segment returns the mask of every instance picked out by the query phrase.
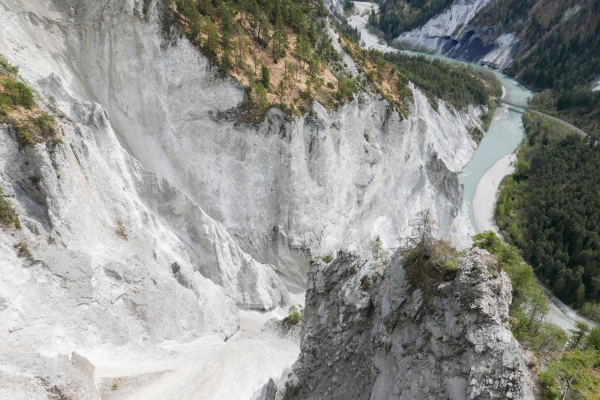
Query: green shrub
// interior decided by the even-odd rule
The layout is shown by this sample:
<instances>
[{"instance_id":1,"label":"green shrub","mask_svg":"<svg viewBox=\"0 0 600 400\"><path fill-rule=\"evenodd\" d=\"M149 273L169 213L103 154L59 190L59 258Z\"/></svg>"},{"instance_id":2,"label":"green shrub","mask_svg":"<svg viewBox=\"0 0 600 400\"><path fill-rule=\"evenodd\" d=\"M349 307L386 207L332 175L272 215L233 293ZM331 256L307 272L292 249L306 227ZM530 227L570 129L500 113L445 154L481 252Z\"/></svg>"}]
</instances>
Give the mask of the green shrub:
<instances>
[{"instance_id":1,"label":"green shrub","mask_svg":"<svg viewBox=\"0 0 600 400\"><path fill-rule=\"evenodd\" d=\"M268 104L267 92L262 82L257 82L253 87L253 101L257 109L262 113L266 111Z\"/></svg>"},{"instance_id":2,"label":"green shrub","mask_svg":"<svg viewBox=\"0 0 600 400\"><path fill-rule=\"evenodd\" d=\"M6 79L3 83L3 86L6 92L5 95L11 98L12 102L17 106L22 106L26 108L32 108L35 104L32 91L24 84L21 82L16 82L10 79Z\"/></svg>"},{"instance_id":3,"label":"green shrub","mask_svg":"<svg viewBox=\"0 0 600 400\"><path fill-rule=\"evenodd\" d=\"M597 399L599 394L600 380L594 372L594 367L598 364L599 358L599 352L591 350L566 351L561 358L550 363L547 370L541 373L540 378L541 383L546 391L546 399L558 400L567 399Z\"/></svg>"},{"instance_id":4,"label":"green shrub","mask_svg":"<svg viewBox=\"0 0 600 400\"><path fill-rule=\"evenodd\" d=\"M17 254L19 258L23 258L30 259L32 258L31 254L29 251L28 246L25 242L21 242L16 245L13 246L17 250Z\"/></svg>"},{"instance_id":5,"label":"green shrub","mask_svg":"<svg viewBox=\"0 0 600 400\"><path fill-rule=\"evenodd\" d=\"M10 64L6 59L4 56L0 55L0 66L5 69L5 70L11 74L16 75L18 72L19 68Z\"/></svg>"},{"instance_id":6,"label":"green shrub","mask_svg":"<svg viewBox=\"0 0 600 400\"><path fill-rule=\"evenodd\" d=\"M581 311L583 315L592 320L596 322L600 322L600 304L596 303L588 302L582 306Z\"/></svg>"},{"instance_id":7,"label":"green shrub","mask_svg":"<svg viewBox=\"0 0 600 400\"><path fill-rule=\"evenodd\" d=\"M420 213L416 219L411 222L412 231L406 245L402 250L403 262L407 277L413 289L421 289L423 293L423 299L428 310L433 311L434 301L439 284L452 278L456 273L462 255L453 247L449 241L436 239L433 233L435 229L432 214L429 209Z\"/></svg>"},{"instance_id":8,"label":"green shrub","mask_svg":"<svg viewBox=\"0 0 600 400\"><path fill-rule=\"evenodd\" d=\"M295 325L302 321L303 315L303 310L299 310L295 305L291 305L289 308L289 312L288 316L285 317L283 321L291 325Z\"/></svg>"},{"instance_id":9,"label":"green shrub","mask_svg":"<svg viewBox=\"0 0 600 400\"><path fill-rule=\"evenodd\" d=\"M13 109L15 105L12 99L12 98L5 94L1 93L0 94L0 115L6 115L9 111Z\"/></svg>"},{"instance_id":10,"label":"green shrub","mask_svg":"<svg viewBox=\"0 0 600 400\"><path fill-rule=\"evenodd\" d=\"M127 239L127 236L126 229L122 221L121 220L117 220L117 226L116 231L117 235L121 236L122 238Z\"/></svg>"},{"instance_id":11,"label":"green shrub","mask_svg":"<svg viewBox=\"0 0 600 400\"><path fill-rule=\"evenodd\" d=\"M588 349L600 350L600 325L599 325L590 330L588 334L585 339L585 348Z\"/></svg>"},{"instance_id":12,"label":"green shrub","mask_svg":"<svg viewBox=\"0 0 600 400\"><path fill-rule=\"evenodd\" d=\"M328 254L329 255L323 256L319 256L321 255L314 257L317 259L319 259L325 262L326 263L331 263L332 259L333 260L332 256Z\"/></svg>"},{"instance_id":13,"label":"green shrub","mask_svg":"<svg viewBox=\"0 0 600 400\"><path fill-rule=\"evenodd\" d=\"M39 117L35 118L31 118L32 123L36 126L43 137L51 137L55 135L56 131L55 127L56 123L54 117L46 113L42 113Z\"/></svg>"},{"instance_id":14,"label":"green shrub","mask_svg":"<svg viewBox=\"0 0 600 400\"><path fill-rule=\"evenodd\" d=\"M25 126L16 126L17 137L17 141L24 147L31 146L35 145L35 140L33 135L29 127Z\"/></svg>"},{"instance_id":15,"label":"green shrub","mask_svg":"<svg viewBox=\"0 0 600 400\"><path fill-rule=\"evenodd\" d=\"M2 188L0 188L0 225L8 227L12 225L18 229L22 229L18 215L11 202L5 198L3 192Z\"/></svg>"},{"instance_id":16,"label":"green shrub","mask_svg":"<svg viewBox=\"0 0 600 400\"><path fill-rule=\"evenodd\" d=\"M370 241L369 244L369 248L371 252L373 257L375 260L383 258L387 256L388 255L387 251L383 248L383 243L379 235L375 238L376 239Z\"/></svg>"},{"instance_id":17,"label":"green shrub","mask_svg":"<svg viewBox=\"0 0 600 400\"><path fill-rule=\"evenodd\" d=\"M263 65L261 69L262 76L261 81L265 89L269 89L270 85L270 72L269 68Z\"/></svg>"}]
</instances>

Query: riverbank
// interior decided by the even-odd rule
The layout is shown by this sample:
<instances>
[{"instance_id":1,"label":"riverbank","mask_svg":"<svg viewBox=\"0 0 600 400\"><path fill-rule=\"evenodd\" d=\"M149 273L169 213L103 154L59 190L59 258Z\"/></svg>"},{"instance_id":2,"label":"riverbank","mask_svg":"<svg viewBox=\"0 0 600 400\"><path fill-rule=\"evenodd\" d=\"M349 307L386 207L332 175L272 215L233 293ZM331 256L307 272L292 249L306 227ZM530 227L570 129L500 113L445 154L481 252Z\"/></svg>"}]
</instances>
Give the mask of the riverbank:
<instances>
[{"instance_id":1,"label":"riverbank","mask_svg":"<svg viewBox=\"0 0 600 400\"><path fill-rule=\"evenodd\" d=\"M499 234L500 233L494 218L494 211L498 192L503 179L514 172L514 164L516 161L516 155L511 153L502 158L490 169L483 175L476 188L473 200L473 206L475 221L475 228L477 232L482 232L488 230L492 230Z\"/></svg>"},{"instance_id":2,"label":"riverbank","mask_svg":"<svg viewBox=\"0 0 600 400\"><path fill-rule=\"evenodd\" d=\"M522 119L522 113L516 110L501 106L496 111L490 128L484 137L470 162L459 176L459 180L464 184L464 192L470 220L476 232L491 230L498 232L498 228L494 219L494 211L496 199L500 184L505 177L513 172L512 163L516 160L515 152L525 135ZM368 16L371 10L378 11L378 5L367 2L355 2L355 14L347 19L350 25L358 29L361 35L361 40L366 48L373 48L385 52L398 51L369 31L367 24ZM549 321L558 325L567 330L572 329L577 321L591 322L577 314L574 310L555 297L546 289L551 313L547 317ZM497 71L494 71L502 83L505 93L503 98L514 103L525 104L533 92L528 89L515 80ZM422 54L427 57L438 58L449 62L464 63L444 57ZM408 51L401 51L410 54L419 55L419 53Z\"/></svg>"}]
</instances>

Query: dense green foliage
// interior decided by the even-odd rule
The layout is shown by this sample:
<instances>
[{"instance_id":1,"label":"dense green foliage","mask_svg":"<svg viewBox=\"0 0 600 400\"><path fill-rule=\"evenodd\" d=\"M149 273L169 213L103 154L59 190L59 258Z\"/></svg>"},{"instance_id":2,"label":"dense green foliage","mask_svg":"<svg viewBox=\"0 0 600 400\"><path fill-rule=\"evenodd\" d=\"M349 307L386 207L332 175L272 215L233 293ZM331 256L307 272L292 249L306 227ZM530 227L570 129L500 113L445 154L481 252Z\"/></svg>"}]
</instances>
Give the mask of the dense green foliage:
<instances>
[{"instance_id":1,"label":"dense green foliage","mask_svg":"<svg viewBox=\"0 0 600 400\"><path fill-rule=\"evenodd\" d=\"M303 317L303 310L299 310L294 304L289 307L289 311L288 316L285 317L283 321L291 325L295 325L301 322L301 321Z\"/></svg>"},{"instance_id":2,"label":"dense green foliage","mask_svg":"<svg viewBox=\"0 0 600 400\"><path fill-rule=\"evenodd\" d=\"M577 307L582 307L586 300L598 300L600 296L600 149L595 143L570 132L558 123L527 112L523 118L527 139L519 152L519 159L516 173L506 181L497 204L496 219L506 239L523 250L526 258L534 267L538 276L564 301Z\"/></svg>"},{"instance_id":3,"label":"dense green foliage","mask_svg":"<svg viewBox=\"0 0 600 400\"><path fill-rule=\"evenodd\" d=\"M16 212L11 202L5 198L3 192L2 188L0 188L0 225L8 227L13 225L20 230L21 226L20 221Z\"/></svg>"},{"instance_id":4,"label":"dense green foliage","mask_svg":"<svg viewBox=\"0 0 600 400\"><path fill-rule=\"evenodd\" d=\"M412 0L408 1L402 0L387 0L381 5L379 14L372 13L369 18L369 25L383 32L386 40L392 40L396 38L403 32L411 30L424 24L432 17L441 12L452 4L454 0Z\"/></svg>"},{"instance_id":5,"label":"dense green foliage","mask_svg":"<svg viewBox=\"0 0 600 400\"><path fill-rule=\"evenodd\" d=\"M503 244L494 232L488 231L473 236L474 246L485 249L496 257L502 268L510 277L513 287L513 302L510 307L511 327L515 338L524 346L533 351L546 368L541 375L541 383L544 390L544 399L563 399L596 398L600 380L594 369L600 361L600 327L589 331L588 325L579 321L570 336L560 327L544 321L549 311L546 297L540 285L536 282L532 268L524 263L516 247Z\"/></svg>"},{"instance_id":6,"label":"dense green foliage","mask_svg":"<svg viewBox=\"0 0 600 400\"><path fill-rule=\"evenodd\" d=\"M546 90L533 96L529 103L531 108L562 119L578 127L587 133L593 135L600 135L600 91L592 92L591 90L579 87L568 90L564 90L559 93L552 90Z\"/></svg>"},{"instance_id":7,"label":"dense green foliage","mask_svg":"<svg viewBox=\"0 0 600 400\"><path fill-rule=\"evenodd\" d=\"M561 358L549 364L548 369L540 374L540 380L543 386L546 391L545 398L550 400L577 399L595 399L599 398L600 379L594 369L600 361L600 353L596 350L588 349L582 350L566 351Z\"/></svg>"},{"instance_id":8,"label":"dense green foliage","mask_svg":"<svg viewBox=\"0 0 600 400\"><path fill-rule=\"evenodd\" d=\"M29 88L24 84L7 77L2 82L2 91L0 91L0 115L4 114L18 106L22 106L29 109L35 105L33 94Z\"/></svg>"},{"instance_id":9,"label":"dense green foliage","mask_svg":"<svg viewBox=\"0 0 600 400\"><path fill-rule=\"evenodd\" d=\"M297 56L307 62L322 62L337 55L324 31L323 17L328 13L322 1L304 0L299 1L285 0L234 0L227 2L216 0L175 0L176 11L185 18L190 38L201 46L205 54L216 60L217 54L221 54L221 67L226 71L234 65L233 57L240 62L244 62L245 51L240 35L244 28L238 23L234 25L234 20L241 13L249 22L255 40L261 43L263 47L269 49L275 62L285 56L290 46L287 29L290 28L298 37ZM167 24L171 22L166 15Z\"/></svg>"},{"instance_id":10,"label":"dense green foliage","mask_svg":"<svg viewBox=\"0 0 600 400\"><path fill-rule=\"evenodd\" d=\"M599 323L600 323L600 304L591 302L586 302L581 308L580 310L583 315L590 319Z\"/></svg>"},{"instance_id":11,"label":"dense green foliage","mask_svg":"<svg viewBox=\"0 0 600 400\"><path fill-rule=\"evenodd\" d=\"M385 59L393 64L398 73L424 90L428 95L433 107L437 108L437 98L444 100L459 110L464 110L470 105L487 105L490 95L497 96L501 95L502 91L501 85L495 75L487 71L469 66L465 67L451 64L437 59L432 60L423 56L411 56L400 53L385 53Z\"/></svg>"},{"instance_id":12,"label":"dense green foliage","mask_svg":"<svg viewBox=\"0 0 600 400\"><path fill-rule=\"evenodd\" d=\"M600 70L600 2L593 0L576 1L572 0L563 0L556 2L549 2L542 0L500 0L491 2L478 13L472 24L484 26L500 26L503 32L515 32L523 39L524 47L508 70L515 75L525 84L538 90L551 88L558 92L588 85Z\"/></svg>"},{"instance_id":13,"label":"dense green foliage","mask_svg":"<svg viewBox=\"0 0 600 400\"><path fill-rule=\"evenodd\" d=\"M492 26L499 25L503 26L506 31L513 32L520 34L527 28L528 16L531 9L535 4L537 0L501 0L490 2L487 6L480 10L476 16L470 23L476 25Z\"/></svg>"},{"instance_id":14,"label":"dense green foliage","mask_svg":"<svg viewBox=\"0 0 600 400\"><path fill-rule=\"evenodd\" d=\"M555 2L549 2L545 0L498 0L488 3L471 23L475 25L500 27L501 32L515 32L522 40L523 47L506 71L522 83L539 91L547 90L531 102L534 108L568 121L589 133L600 133L600 93L590 91L590 84L600 70L600 2L596 0L562 0Z\"/></svg>"}]
</instances>

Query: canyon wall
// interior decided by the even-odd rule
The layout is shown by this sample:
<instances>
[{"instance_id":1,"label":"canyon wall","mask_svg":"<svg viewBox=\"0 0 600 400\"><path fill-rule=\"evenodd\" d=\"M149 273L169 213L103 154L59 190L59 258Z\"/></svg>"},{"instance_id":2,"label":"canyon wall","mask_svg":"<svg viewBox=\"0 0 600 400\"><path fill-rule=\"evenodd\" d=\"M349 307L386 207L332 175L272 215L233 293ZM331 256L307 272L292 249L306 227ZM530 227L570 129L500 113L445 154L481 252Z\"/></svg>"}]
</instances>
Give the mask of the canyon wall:
<instances>
[{"instance_id":1,"label":"canyon wall","mask_svg":"<svg viewBox=\"0 0 600 400\"><path fill-rule=\"evenodd\" d=\"M501 26L497 27L476 26L468 25L478 12L489 4L491 0L456 0L449 8L432 18L421 27L400 35L397 40L419 47L427 48L437 54L473 63L486 65L503 70L512 62L513 58L521 49L520 39L512 33L502 32Z\"/></svg>"}]
</instances>

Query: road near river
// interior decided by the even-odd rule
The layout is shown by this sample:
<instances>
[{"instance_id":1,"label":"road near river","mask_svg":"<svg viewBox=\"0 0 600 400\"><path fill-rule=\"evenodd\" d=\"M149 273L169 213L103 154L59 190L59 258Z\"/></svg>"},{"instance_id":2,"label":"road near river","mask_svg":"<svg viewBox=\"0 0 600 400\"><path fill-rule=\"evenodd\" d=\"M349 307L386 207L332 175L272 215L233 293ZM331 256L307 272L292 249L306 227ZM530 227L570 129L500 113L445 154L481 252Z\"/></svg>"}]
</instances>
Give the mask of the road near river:
<instances>
[{"instance_id":1,"label":"road near river","mask_svg":"<svg viewBox=\"0 0 600 400\"><path fill-rule=\"evenodd\" d=\"M526 134L522 122L522 110L500 105L496 111L490 128L482 140L469 163L458 177L463 184L469 217L475 232L490 230L498 231L493 215L499 186L503 179L513 171L514 153ZM348 18L349 24L358 29L361 35L361 45L365 48L372 48L387 52L400 51L391 47L368 30L367 25L368 16L372 10L377 13L379 5L368 2L355 2L355 13ZM550 313L546 319L566 330L573 329L575 322L583 320L592 325L596 324L581 317L572 309L546 290L550 307ZM471 64L476 68L485 68L495 73L503 87L503 99L509 102L519 104L527 104L527 99L534 93L515 80L497 71ZM467 65L467 63L440 56L410 51L401 51L406 54L422 55L428 57L441 59L451 63Z\"/></svg>"}]
</instances>

